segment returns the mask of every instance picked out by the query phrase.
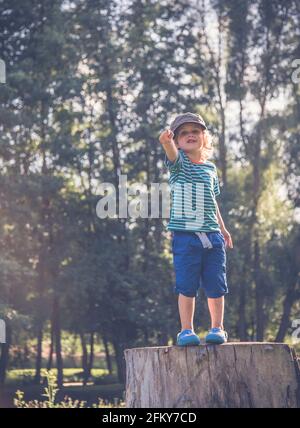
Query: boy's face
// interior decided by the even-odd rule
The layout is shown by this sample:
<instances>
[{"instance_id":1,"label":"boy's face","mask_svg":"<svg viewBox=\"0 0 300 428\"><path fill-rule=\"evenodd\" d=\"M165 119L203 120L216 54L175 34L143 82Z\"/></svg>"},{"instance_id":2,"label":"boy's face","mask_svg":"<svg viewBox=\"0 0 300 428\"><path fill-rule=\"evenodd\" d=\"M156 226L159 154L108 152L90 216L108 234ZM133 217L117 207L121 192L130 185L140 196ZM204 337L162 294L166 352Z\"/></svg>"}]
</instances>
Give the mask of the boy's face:
<instances>
[{"instance_id":1,"label":"boy's face","mask_svg":"<svg viewBox=\"0 0 300 428\"><path fill-rule=\"evenodd\" d=\"M193 123L185 123L178 129L176 138L175 140L177 147L181 149L185 152L195 152L199 151L203 147L204 141L204 136L203 129L200 125Z\"/></svg>"}]
</instances>

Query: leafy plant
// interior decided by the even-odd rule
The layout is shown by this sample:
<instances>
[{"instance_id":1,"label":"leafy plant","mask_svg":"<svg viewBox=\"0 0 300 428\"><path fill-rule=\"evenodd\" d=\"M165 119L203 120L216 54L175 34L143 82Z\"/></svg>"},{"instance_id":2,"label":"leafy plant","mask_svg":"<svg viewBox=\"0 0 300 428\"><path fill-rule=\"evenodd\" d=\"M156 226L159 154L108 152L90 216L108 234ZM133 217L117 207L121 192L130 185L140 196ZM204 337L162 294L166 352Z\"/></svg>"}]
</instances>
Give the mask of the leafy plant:
<instances>
[{"instance_id":1,"label":"leafy plant","mask_svg":"<svg viewBox=\"0 0 300 428\"><path fill-rule=\"evenodd\" d=\"M41 395L47 398L47 399L43 401L34 400L26 402L24 399L24 392L20 390L16 390L16 397L14 400L14 405L18 408L85 408L89 407L86 401L74 400L71 398L66 396L63 401L57 402L56 401L57 394L60 390L57 388L56 377L53 371L44 370L42 375L46 378L47 384L45 388L45 393ZM101 408L105 407L112 408L125 407L123 402L117 399L114 400L114 404L107 403L102 399L98 399L98 403L91 406L93 408Z\"/></svg>"}]
</instances>

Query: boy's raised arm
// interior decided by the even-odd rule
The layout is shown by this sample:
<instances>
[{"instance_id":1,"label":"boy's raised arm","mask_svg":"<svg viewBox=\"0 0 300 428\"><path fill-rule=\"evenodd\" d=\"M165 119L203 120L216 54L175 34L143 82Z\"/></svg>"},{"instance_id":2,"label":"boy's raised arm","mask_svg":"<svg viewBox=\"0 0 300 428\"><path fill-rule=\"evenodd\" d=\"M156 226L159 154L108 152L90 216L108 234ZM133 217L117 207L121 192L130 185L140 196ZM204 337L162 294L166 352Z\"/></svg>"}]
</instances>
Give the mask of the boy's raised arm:
<instances>
[{"instance_id":1,"label":"boy's raised arm","mask_svg":"<svg viewBox=\"0 0 300 428\"><path fill-rule=\"evenodd\" d=\"M174 134L171 130L167 129L162 132L159 138L159 142L160 142L168 158L171 162L173 162L177 159L178 155L178 150L173 139Z\"/></svg>"}]
</instances>

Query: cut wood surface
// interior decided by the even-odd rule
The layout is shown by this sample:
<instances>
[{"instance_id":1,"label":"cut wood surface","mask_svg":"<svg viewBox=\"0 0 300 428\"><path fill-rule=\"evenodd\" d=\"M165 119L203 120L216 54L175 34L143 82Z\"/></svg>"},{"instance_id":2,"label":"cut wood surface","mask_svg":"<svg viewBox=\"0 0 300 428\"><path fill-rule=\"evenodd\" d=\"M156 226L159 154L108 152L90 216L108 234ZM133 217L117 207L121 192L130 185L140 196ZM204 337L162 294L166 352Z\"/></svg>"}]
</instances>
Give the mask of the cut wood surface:
<instances>
[{"instance_id":1,"label":"cut wood surface","mask_svg":"<svg viewBox=\"0 0 300 428\"><path fill-rule=\"evenodd\" d=\"M221 345L205 345L186 347L171 346L159 347L134 348L125 350L126 370L126 408L201 408L205 407L250 408L295 408L300 406L299 391L300 385L299 366L294 350L286 344L278 343L252 342L234 342Z\"/></svg>"}]
</instances>

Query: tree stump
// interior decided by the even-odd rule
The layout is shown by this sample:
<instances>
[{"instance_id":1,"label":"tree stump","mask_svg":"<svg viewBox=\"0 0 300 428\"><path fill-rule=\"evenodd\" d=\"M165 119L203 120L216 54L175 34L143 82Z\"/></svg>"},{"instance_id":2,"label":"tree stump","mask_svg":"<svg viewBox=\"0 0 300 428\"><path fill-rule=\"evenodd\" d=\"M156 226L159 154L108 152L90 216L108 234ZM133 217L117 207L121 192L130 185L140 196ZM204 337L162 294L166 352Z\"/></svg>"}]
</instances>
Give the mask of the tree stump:
<instances>
[{"instance_id":1,"label":"tree stump","mask_svg":"<svg viewBox=\"0 0 300 428\"><path fill-rule=\"evenodd\" d=\"M186 347L171 346L125 349L126 371L126 408L132 408L293 408L300 407L300 373L295 351L286 344L278 343L249 342L244 343L235 342L221 345L205 345Z\"/></svg>"}]
</instances>

